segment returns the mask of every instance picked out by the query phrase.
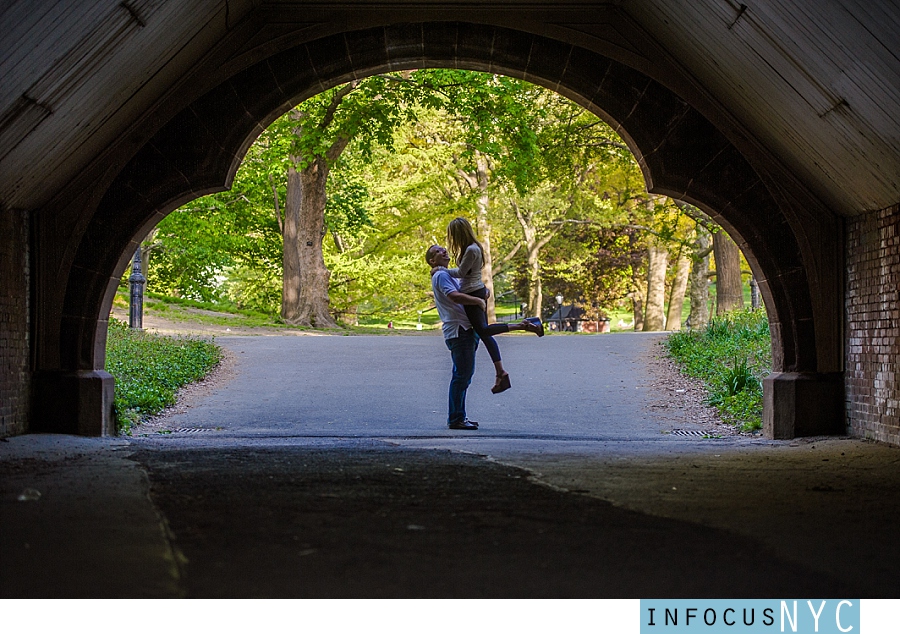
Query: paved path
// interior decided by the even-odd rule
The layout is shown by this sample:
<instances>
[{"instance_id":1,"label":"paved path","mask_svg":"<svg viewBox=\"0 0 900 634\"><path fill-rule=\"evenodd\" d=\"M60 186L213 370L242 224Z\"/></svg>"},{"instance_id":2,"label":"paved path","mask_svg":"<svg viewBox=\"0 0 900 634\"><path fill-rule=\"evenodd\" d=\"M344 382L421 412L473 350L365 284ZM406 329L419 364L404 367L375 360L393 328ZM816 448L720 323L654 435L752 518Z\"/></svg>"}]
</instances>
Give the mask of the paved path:
<instances>
[{"instance_id":1,"label":"paved path","mask_svg":"<svg viewBox=\"0 0 900 634\"><path fill-rule=\"evenodd\" d=\"M439 336L372 336L368 337L249 337L217 339L237 355L236 377L203 401L203 406L169 418L170 425L186 428L223 428L219 435L394 437L463 436L467 433L446 429L450 355ZM609 336L506 336L499 338L505 366L511 374L513 389L498 395L490 393L494 372L485 349L479 347L475 376L467 398L469 417L480 422L479 437L567 439L667 440L662 432L690 422L663 418L648 407L648 392L654 388L646 366L647 357L657 353L660 335L638 333Z\"/></svg>"}]
</instances>

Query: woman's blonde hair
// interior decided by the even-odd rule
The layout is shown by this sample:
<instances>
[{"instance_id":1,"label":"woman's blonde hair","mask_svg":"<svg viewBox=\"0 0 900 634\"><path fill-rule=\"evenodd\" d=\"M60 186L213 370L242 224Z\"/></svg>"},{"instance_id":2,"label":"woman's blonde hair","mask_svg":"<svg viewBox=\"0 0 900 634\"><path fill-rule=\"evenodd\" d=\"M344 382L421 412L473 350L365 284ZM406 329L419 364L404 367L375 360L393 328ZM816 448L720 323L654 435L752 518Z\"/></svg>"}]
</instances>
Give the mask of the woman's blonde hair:
<instances>
[{"instance_id":1,"label":"woman's blonde hair","mask_svg":"<svg viewBox=\"0 0 900 634\"><path fill-rule=\"evenodd\" d=\"M472 227L468 220L462 217L457 217L450 222L447 229L447 235L449 251L453 256L456 263L458 264L467 247L473 244L477 244L483 260L483 248L476 238Z\"/></svg>"}]
</instances>

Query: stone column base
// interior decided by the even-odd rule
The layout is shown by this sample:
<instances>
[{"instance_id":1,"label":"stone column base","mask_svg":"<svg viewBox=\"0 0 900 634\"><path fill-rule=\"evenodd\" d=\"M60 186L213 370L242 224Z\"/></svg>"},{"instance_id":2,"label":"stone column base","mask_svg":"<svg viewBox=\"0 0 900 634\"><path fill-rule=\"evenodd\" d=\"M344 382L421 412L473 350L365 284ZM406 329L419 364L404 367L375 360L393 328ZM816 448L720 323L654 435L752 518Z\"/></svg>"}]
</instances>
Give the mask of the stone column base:
<instances>
[{"instance_id":1,"label":"stone column base","mask_svg":"<svg viewBox=\"0 0 900 634\"><path fill-rule=\"evenodd\" d=\"M843 373L822 373L786 372L771 374L763 380L764 401L763 422L763 433L769 439L787 439L806 436L845 434L845 403Z\"/></svg>"},{"instance_id":2,"label":"stone column base","mask_svg":"<svg viewBox=\"0 0 900 634\"><path fill-rule=\"evenodd\" d=\"M51 371L40 372L35 375L34 404L30 428L31 432L60 433L87 436L111 436L116 434L113 406L114 402L114 378L107 372L100 370L84 370L73 372Z\"/></svg>"}]
</instances>

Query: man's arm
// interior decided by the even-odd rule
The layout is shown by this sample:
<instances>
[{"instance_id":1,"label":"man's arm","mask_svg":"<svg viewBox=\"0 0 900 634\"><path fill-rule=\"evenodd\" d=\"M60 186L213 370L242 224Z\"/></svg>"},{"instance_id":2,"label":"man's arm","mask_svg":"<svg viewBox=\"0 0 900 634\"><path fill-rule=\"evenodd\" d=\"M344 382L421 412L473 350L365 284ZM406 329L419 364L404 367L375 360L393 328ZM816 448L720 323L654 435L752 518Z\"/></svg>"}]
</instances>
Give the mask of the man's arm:
<instances>
[{"instance_id":1,"label":"man's arm","mask_svg":"<svg viewBox=\"0 0 900 634\"><path fill-rule=\"evenodd\" d=\"M447 293L447 297L456 303L463 305L472 305L480 307L482 310L486 310L486 305L484 300L458 291L454 291Z\"/></svg>"}]
</instances>

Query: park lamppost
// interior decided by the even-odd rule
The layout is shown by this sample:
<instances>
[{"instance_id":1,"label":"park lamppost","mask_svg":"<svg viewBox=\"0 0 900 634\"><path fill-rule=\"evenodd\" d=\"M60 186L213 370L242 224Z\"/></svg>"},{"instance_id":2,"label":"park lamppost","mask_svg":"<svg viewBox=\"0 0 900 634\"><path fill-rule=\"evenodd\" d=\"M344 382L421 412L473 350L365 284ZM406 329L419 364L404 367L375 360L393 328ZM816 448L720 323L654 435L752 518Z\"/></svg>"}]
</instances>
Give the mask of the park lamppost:
<instances>
[{"instance_id":1,"label":"park lamppost","mask_svg":"<svg viewBox=\"0 0 900 634\"><path fill-rule=\"evenodd\" d=\"M564 298L561 294L557 294L555 298L557 302L558 306L558 329L560 332L563 331L563 324L562 303Z\"/></svg>"},{"instance_id":2,"label":"park lamppost","mask_svg":"<svg viewBox=\"0 0 900 634\"><path fill-rule=\"evenodd\" d=\"M141 249L139 245L133 256L132 268L132 272L129 278L130 288L129 327L133 329L142 329L142 317L143 291L146 280L141 271Z\"/></svg>"}]
</instances>

